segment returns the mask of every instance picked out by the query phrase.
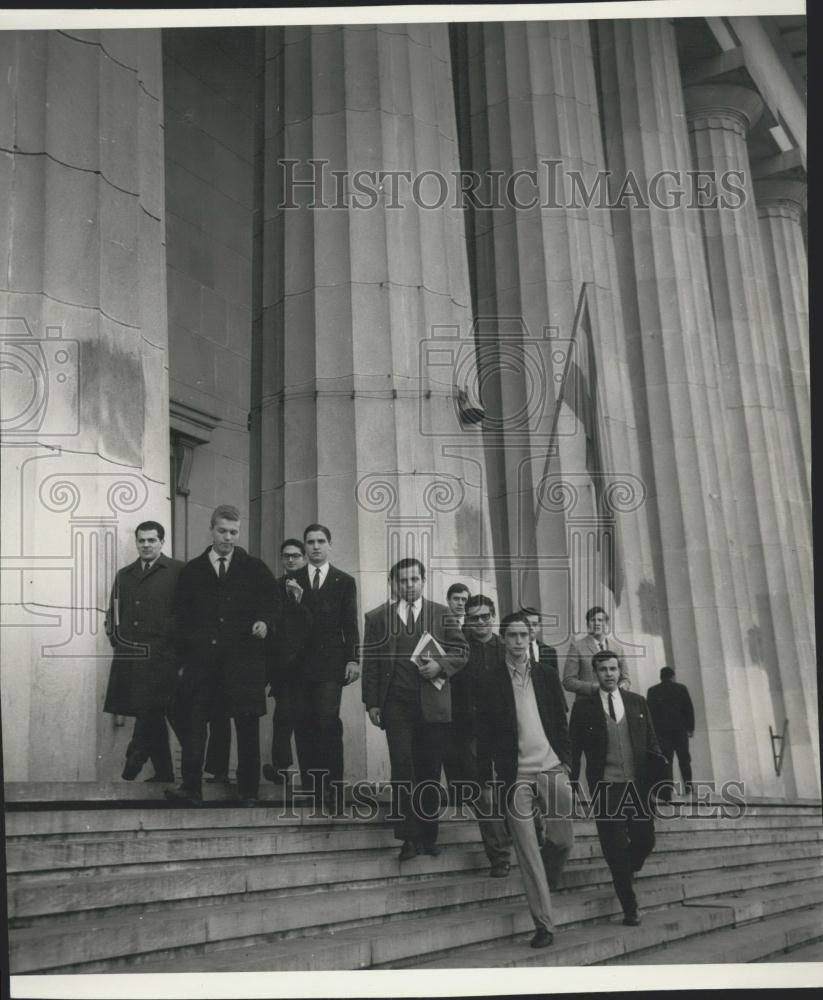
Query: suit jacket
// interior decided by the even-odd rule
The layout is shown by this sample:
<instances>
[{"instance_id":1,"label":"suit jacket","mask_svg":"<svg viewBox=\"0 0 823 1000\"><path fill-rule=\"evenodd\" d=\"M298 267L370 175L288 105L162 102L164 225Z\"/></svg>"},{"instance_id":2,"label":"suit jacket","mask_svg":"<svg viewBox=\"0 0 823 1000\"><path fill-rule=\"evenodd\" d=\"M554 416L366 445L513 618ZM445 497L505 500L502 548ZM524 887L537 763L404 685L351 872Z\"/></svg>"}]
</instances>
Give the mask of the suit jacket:
<instances>
[{"instance_id":1,"label":"suit jacket","mask_svg":"<svg viewBox=\"0 0 823 1000\"><path fill-rule=\"evenodd\" d=\"M228 716L265 714L266 642L252 635L252 624L262 620L270 631L274 624L274 577L264 562L235 546L225 579L220 582L209 558L209 546L204 553L187 563L180 572L175 598L176 642L183 668L181 692L184 698L209 696L211 691L218 689L225 698L223 706Z\"/></svg>"},{"instance_id":2,"label":"suit jacket","mask_svg":"<svg viewBox=\"0 0 823 1000\"><path fill-rule=\"evenodd\" d=\"M183 563L161 554L147 572L143 572L140 558L118 571L112 590L106 617L105 628L114 651L104 705L104 712L126 716L138 716L164 708L174 686L176 671L173 644L174 615L173 610L175 588Z\"/></svg>"},{"instance_id":3,"label":"suit jacket","mask_svg":"<svg viewBox=\"0 0 823 1000\"><path fill-rule=\"evenodd\" d=\"M477 711L478 768L481 781L490 780L492 763L505 788L516 782L518 763L518 725L514 693L510 672L505 660L505 647L500 647L496 665L479 681ZM550 745L562 764L571 765L571 747L566 717L565 699L557 671L546 664L532 661L531 680L543 729Z\"/></svg>"},{"instance_id":4,"label":"suit jacket","mask_svg":"<svg viewBox=\"0 0 823 1000\"><path fill-rule=\"evenodd\" d=\"M426 679L421 679L421 702L424 719L434 722L449 722L451 718L451 678L464 667L468 658L468 649L461 631L450 620L454 617L446 606L423 599L420 613L422 618L421 633L428 631L442 646L447 655L439 662L445 682L440 691ZM396 617L397 601L392 601L371 610L365 616L364 638L361 651L362 661L362 699L367 709L379 707L382 713L395 668L397 628Z\"/></svg>"},{"instance_id":5,"label":"suit jacket","mask_svg":"<svg viewBox=\"0 0 823 1000\"><path fill-rule=\"evenodd\" d=\"M274 627L267 640L267 679L274 689L284 680L294 675L299 670L301 656L310 638L312 623L312 616L306 601L302 599L299 603L291 597L286 589L286 574L275 580L273 621Z\"/></svg>"},{"instance_id":6,"label":"suit jacket","mask_svg":"<svg viewBox=\"0 0 823 1000\"><path fill-rule=\"evenodd\" d=\"M579 778L581 753L586 755L586 777L590 791L603 779L608 745L607 721L599 693L579 696L572 707L570 723L570 733L572 745L572 780ZM645 796L655 782L665 777L666 761L661 753L646 700L642 696L626 691L621 691L634 758L635 782L639 792Z\"/></svg>"},{"instance_id":7,"label":"suit jacket","mask_svg":"<svg viewBox=\"0 0 823 1000\"><path fill-rule=\"evenodd\" d=\"M600 689L590 661L600 648L596 639L590 633L578 637L570 643L565 662L562 687L578 696L591 694ZM609 635L608 640L610 651L617 654L622 681L629 679L622 648L618 642Z\"/></svg>"},{"instance_id":8,"label":"suit jacket","mask_svg":"<svg viewBox=\"0 0 823 1000\"><path fill-rule=\"evenodd\" d=\"M695 724L694 709L687 687L679 682L670 680L662 682L649 688L647 694L647 700L656 732L660 738L668 736L682 736L693 732Z\"/></svg>"},{"instance_id":9,"label":"suit jacket","mask_svg":"<svg viewBox=\"0 0 823 1000\"><path fill-rule=\"evenodd\" d=\"M301 653L301 672L308 680L344 682L346 663L358 660L359 636L356 583L353 577L330 564L324 583L316 593L311 587L310 570L313 576L314 567L308 564L294 575L304 592L302 601L311 615L312 625Z\"/></svg>"}]
</instances>

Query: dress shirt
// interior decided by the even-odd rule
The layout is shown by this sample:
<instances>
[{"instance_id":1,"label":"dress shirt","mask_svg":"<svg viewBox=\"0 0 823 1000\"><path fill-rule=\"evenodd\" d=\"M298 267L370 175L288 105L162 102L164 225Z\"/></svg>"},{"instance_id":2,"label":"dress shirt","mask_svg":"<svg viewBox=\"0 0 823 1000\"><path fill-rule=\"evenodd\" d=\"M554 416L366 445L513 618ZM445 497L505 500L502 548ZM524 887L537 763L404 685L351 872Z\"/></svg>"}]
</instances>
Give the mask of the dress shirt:
<instances>
[{"instance_id":1,"label":"dress shirt","mask_svg":"<svg viewBox=\"0 0 823 1000\"><path fill-rule=\"evenodd\" d=\"M410 605L403 599L399 601L396 607L396 611L399 618L405 628L408 617L408 610L411 605L413 611L415 623L417 622L422 609L422 597L419 597L414 603Z\"/></svg>"},{"instance_id":2,"label":"dress shirt","mask_svg":"<svg viewBox=\"0 0 823 1000\"><path fill-rule=\"evenodd\" d=\"M316 572L319 568L320 574L318 588L322 588L329 571L330 562L327 562L318 567L310 563L307 564L309 576L310 589L314 589L314 581Z\"/></svg>"},{"instance_id":3,"label":"dress shirt","mask_svg":"<svg viewBox=\"0 0 823 1000\"><path fill-rule=\"evenodd\" d=\"M220 568L219 560L222 558L225 559L225 567L227 573L228 571L233 554L233 550L228 556L220 556L212 547L209 551L209 559L216 573L219 578Z\"/></svg>"},{"instance_id":4,"label":"dress shirt","mask_svg":"<svg viewBox=\"0 0 823 1000\"><path fill-rule=\"evenodd\" d=\"M615 714L615 721L619 723L625 715L625 710L619 688L611 691ZM599 691L604 713L609 717L609 711L608 692L601 688Z\"/></svg>"}]
</instances>

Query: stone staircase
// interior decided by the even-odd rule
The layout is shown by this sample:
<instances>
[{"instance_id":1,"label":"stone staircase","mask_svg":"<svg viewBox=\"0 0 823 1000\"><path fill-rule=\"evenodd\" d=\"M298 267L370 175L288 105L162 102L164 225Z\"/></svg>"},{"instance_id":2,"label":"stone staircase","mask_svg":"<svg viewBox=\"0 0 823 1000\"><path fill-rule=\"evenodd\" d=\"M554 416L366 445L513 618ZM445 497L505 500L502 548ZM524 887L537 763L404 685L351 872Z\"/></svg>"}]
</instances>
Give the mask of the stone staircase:
<instances>
[{"instance_id":1,"label":"stone staircase","mask_svg":"<svg viewBox=\"0 0 823 1000\"><path fill-rule=\"evenodd\" d=\"M532 926L516 867L507 879L491 879L475 823L450 814L442 826L440 857L421 856L400 866L383 807L372 820L321 817L275 799L251 810L215 800L198 810L168 806L150 798L161 791L130 786L124 802L121 785L78 793L72 801L39 801L31 789L7 792L6 820L11 973L251 971L747 962L806 954L817 958L823 934L823 828L819 803L749 803L743 816L706 815L707 808L683 803L680 817L657 821L657 847L639 877L637 891L644 918L640 928L624 928L592 821L576 822L576 846L554 899L557 931L553 947L536 952L528 947Z\"/></svg>"}]
</instances>

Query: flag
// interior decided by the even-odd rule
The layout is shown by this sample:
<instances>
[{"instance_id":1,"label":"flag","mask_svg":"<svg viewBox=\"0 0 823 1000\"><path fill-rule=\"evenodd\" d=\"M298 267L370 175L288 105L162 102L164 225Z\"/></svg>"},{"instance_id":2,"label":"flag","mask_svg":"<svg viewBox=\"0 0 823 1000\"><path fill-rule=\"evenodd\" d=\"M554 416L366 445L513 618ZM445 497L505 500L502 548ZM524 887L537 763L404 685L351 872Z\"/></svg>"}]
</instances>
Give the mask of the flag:
<instances>
[{"instance_id":1,"label":"flag","mask_svg":"<svg viewBox=\"0 0 823 1000\"><path fill-rule=\"evenodd\" d=\"M554 442L560 410L564 402L572 409L585 435L586 470L591 475L595 498L595 509L600 519L598 542L602 583L613 593L615 603L619 605L624 582L618 522L606 504L607 476L613 471L609 454L608 440L605 431L604 414L599 384L598 368L587 295L587 283L583 283L577 305L565 368L555 409L552 436Z\"/></svg>"}]
</instances>

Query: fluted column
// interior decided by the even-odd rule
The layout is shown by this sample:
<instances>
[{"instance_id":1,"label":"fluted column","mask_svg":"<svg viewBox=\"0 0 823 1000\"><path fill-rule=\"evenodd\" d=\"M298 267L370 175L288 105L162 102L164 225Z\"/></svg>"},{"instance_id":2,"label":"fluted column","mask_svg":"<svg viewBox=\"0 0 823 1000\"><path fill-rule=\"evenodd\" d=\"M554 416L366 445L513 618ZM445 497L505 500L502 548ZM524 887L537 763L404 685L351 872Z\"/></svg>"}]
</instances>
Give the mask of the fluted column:
<instances>
[{"instance_id":1,"label":"fluted column","mask_svg":"<svg viewBox=\"0 0 823 1000\"><path fill-rule=\"evenodd\" d=\"M699 215L689 203L688 178L691 161L673 24L667 19L601 21L596 24L601 71L607 164L615 198L630 171L649 198L648 210L620 207L613 209L618 268L632 367L632 379L639 411L639 432L650 501L657 516L650 519L661 608L666 628L666 660L693 692L698 723L693 746L695 775L703 778L745 780L747 787L763 792L774 785L770 746L755 731L747 678L752 666L744 639L750 616L725 439L719 429L724 422L718 377L716 334ZM660 170L671 172L661 181Z\"/></svg>"},{"instance_id":2,"label":"fluted column","mask_svg":"<svg viewBox=\"0 0 823 1000\"><path fill-rule=\"evenodd\" d=\"M114 777L120 770L128 732L101 713L111 651L101 625L115 568L134 558L133 530L138 521L152 519L168 524L169 455L161 54L160 31L5 32L0 40L7 95L0 118L6 213L0 238L4 245L2 320L3 608L4 626L2 687L5 780L90 780Z\"/></svg>"},{"instance_id":3,"label":"fluted column","mask_svg":"<svg viewBox=\"0 0 823 1000\"><path fill-rule=\"evenodd\" d=\"M589 604L612 602L601 581L591 543L597 528L582 428L566 405L561 408L557 442L549 439L580 289L588 283L592 338L597 362L605 449L610 456L606 476L639 484L640 468L611 222L599 184L605 168L589 23L569 21L470 25L461 29L467 81L463 144L468 156L461 166L491 179L497 171L512 186L496 194L491 182L480 187L474 212L473 276L477 314L510 327L514 318L525 322L521 352L532 351L548 326L557 340L546 353L545 379L538 383L544 404L542 418L526 428L515 416L527 412L533 399L536 365L516 374L499 359L487 378L493 404L505 418L501 427L486 432L489 461L501 491L491 499L496 544L518 554L537 552L541 559L537 599L545 611L557 614L560 628L551 637L562 645L573 631L584 628L583 616ZM637 687L650 681L663 650L657 625L650 542L641 495L631 511L619 514L625 583L614 621L617 632L634 647L631 668ZM546 502L545 471L573 497L570 504ZM513 602L522 599L523 581L511 580ZM562 573L549 562L556 557L567 563ZM548 463L547 450L556 444L559 453ZM594 195L587 205L585 191Z\"/></svg>"},{"instance_id":4,"label":"fluted column","mask_svg":"<svg viewBox=\"0 0 823 1000\"><path fill-rule=\"evenodd\" d=\"M795 786L788 794L815 795L819 789L814 650L807 600L807 571L798 572L798 562L805 558L801 527L792 524L787 500L793 489L793 461L786 455L781 384L775 356L776 336L774 332L745 136L763 109L759 96L750 90L726 85L688 88L685 93L696 168L735 173L742 181L744 196L738 208L724 209L720 200L702 211L718 341L725 418L723 424L732 463L735 497L746 554L746 570L752 602L752 643L762 674L751 678L758 739L768 739L768 725L784 721L759 714L757 706L768 705L767 690L776 706L781 696L790 725L790 750ZM758 699L758 683L764 695Z\"/></svg>"},{"instance_id":5,"label":"fluted column","mask_svg":"<svg viewBox=\"0 0 823 1000\"><path fill-rule=\"evenodd\" d=\"M801 222L806 202L806 182L784 179L755 180L754 189L771 300L775 310L775 326L780 338L780 362L783 385L792 420L795 451L802 464L800 478L805 487L807 501L810 493L811 465L809 374L809 359L808 260Z\"/></svg>"},{"instance_id":6,"label":"fluted column","mask_svg":"<svg viewBox=\"0 0 823 1000\"><path fill-rule=\"evenodd\" d=\"M494 589L480 429L460 425L453 387L474 356L463 222L456 196L458 161L447 25L394 25L272 29L267 32L264 169L261 432L263 556L275 559L277 543L316 519L332 528L332 561L357 575L362 613L387 599L388 566L403 555L419 555L430 569L429 596L442 601L449 581L464 579L473 591ZM358 683L344 694L347 777L387 777L388 765L384 735L365 722ZM308 180L316 160L316 186L290 185L289 178ZM299 161L284 170L283 160Z\"/></svg>"}]
</instances>

